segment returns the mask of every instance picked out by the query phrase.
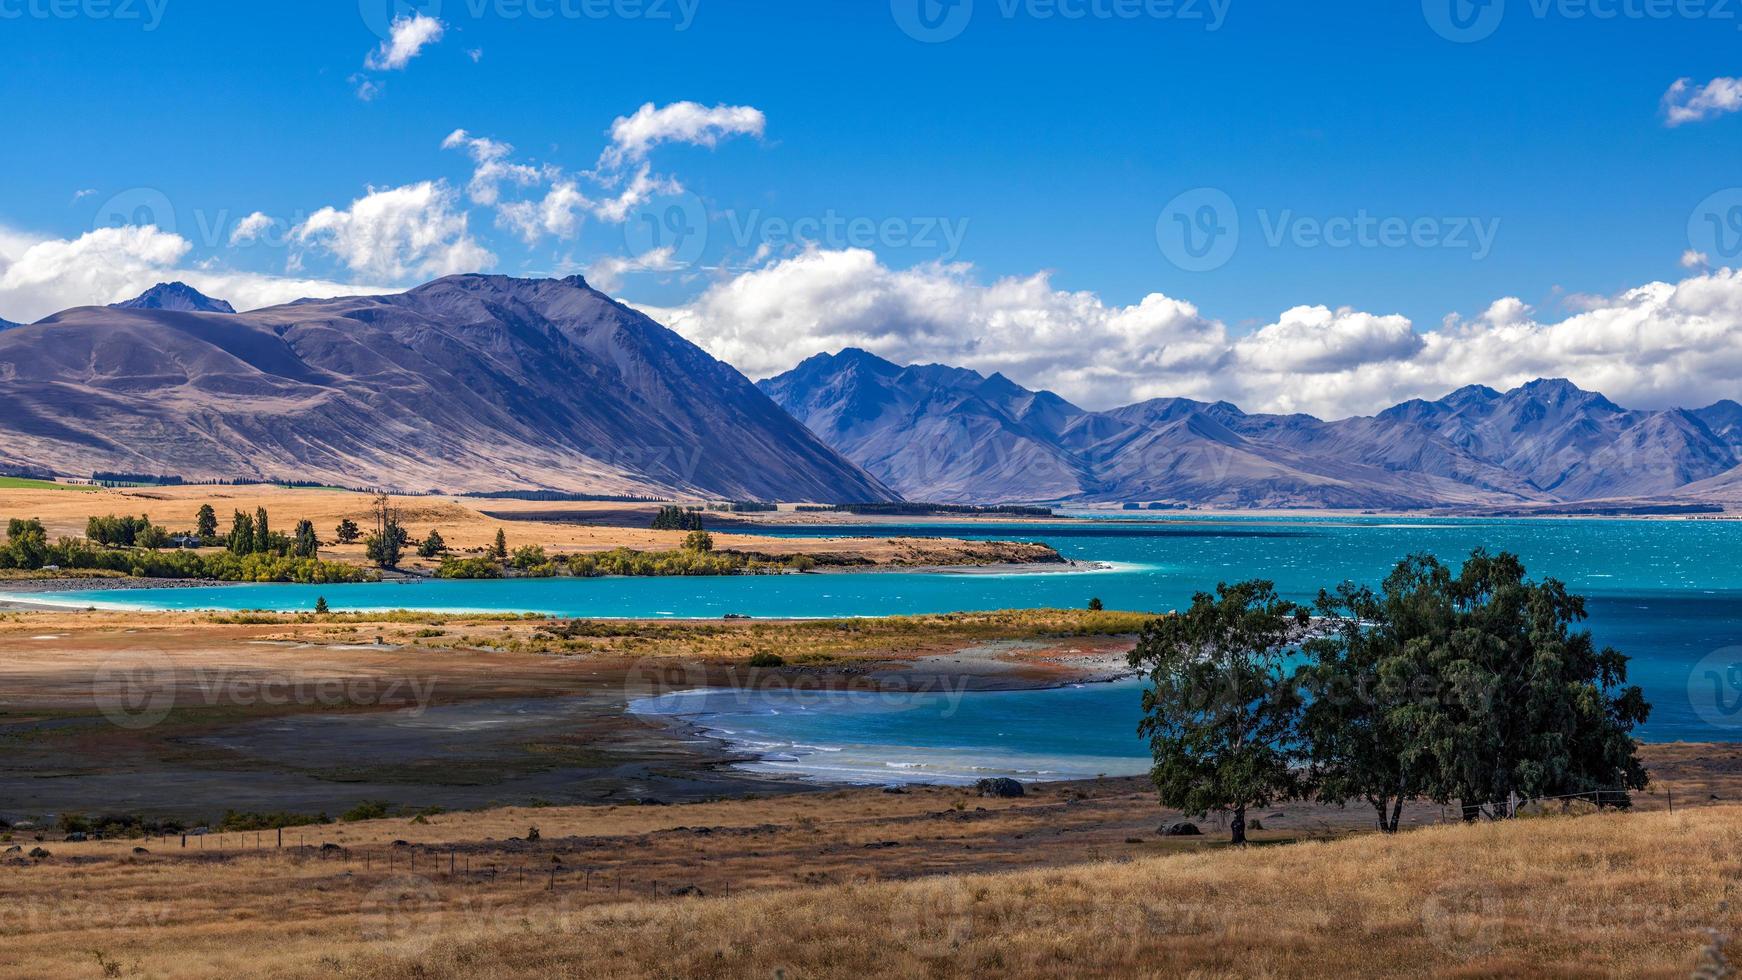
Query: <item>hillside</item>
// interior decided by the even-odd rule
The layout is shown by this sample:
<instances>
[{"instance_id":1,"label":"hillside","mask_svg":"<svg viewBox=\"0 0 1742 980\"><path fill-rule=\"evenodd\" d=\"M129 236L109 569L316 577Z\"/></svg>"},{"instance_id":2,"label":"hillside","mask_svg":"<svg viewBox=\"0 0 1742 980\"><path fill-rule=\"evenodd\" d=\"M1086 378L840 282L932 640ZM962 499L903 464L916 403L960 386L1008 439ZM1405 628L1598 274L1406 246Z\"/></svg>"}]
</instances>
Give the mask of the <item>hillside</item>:
<instances>
[{"instance_id":1,"label":"hillside","mask_svg":"<svg viewBox=\"0 0 1742 980\"><path fill-rule=\"evenodd\" d=\"M1742 461L1742 406L1726 401L1699 410L1632 411L1563 380L1539 380L1507 392L1471 385L1436 401L1412 400L1372 416L1326 421L1306 415L1248 414L1233 404L1166 397L1102 412L1087 412L1047 392L1031 392L1002 377L936 365L900 367L861 350L812 357L791 372L761 382L760 387L826 442L906 496L952 502L1066 501L1084 503L1153 502L1231 507L1418 508L1446 506L1505 507L1674 495L1735 472Z\"/></svg>"},{"instance_id":2,"label":"hillside","mask_svg":"<svg viewBox=\"0 0 1742 980\"><path fill-rule=\"evenodd\" d=\"M239 314L178 284L158 287L129 305L72 309L0 336L0 466L86 477L94 471L177 474L190 480L244 477L310 480L341 485L467 491L534 487L603 494L698 493L718 497L855 501L891 499L893 492L826 447L734 370L659 324L590 288L580 277L548 281L471 275L444 278L399 295L310 300Z\"/></svg>"}]
</instances>

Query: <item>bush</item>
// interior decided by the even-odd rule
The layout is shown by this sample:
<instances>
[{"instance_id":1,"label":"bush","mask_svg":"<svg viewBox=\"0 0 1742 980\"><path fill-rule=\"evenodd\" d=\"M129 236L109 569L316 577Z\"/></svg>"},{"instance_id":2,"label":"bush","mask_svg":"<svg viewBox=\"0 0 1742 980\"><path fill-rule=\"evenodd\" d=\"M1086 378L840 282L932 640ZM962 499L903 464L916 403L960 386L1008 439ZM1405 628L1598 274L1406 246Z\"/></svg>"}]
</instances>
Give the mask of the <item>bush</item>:
<instances>
[{"instance_id":1,"label":"bush","mask_svg":"<svg viewBox=\"0 0 1742 980\"><path fill-rule=\"evenodd\" d=\"M444 556L436 573L437 577L445 579L493 579L502 577L502 568L492 559L483 557L463 558Z\"/></svg>"},{"instance_id":2,"label":"bush","mask_svg":"<svg viewBox=\"0 0 1742 980\"><path fill-rule=\"evenodd\" d=\"M786 663L782 656L769 652L757 652L749 658L748 665L753 668L773 668L782 666Z\"/></svg>"},{"instance_id":3,"label":"bush","mask_svg":"<svg viewBox=\"0 0 1742 980\"><path fill-rule=\"evenodd\" d=\"M341 815L340 820L348 822L352 822L386 818L390 809L386 801L363 801Z\"/></svg>"}]
</instances>

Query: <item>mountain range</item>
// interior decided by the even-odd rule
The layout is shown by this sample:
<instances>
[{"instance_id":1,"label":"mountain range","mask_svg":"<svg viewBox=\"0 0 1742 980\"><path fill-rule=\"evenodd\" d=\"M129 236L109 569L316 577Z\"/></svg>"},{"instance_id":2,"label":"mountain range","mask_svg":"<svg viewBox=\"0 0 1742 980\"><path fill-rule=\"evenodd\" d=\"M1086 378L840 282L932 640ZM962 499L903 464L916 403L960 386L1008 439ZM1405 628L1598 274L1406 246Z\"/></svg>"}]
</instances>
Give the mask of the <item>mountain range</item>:
<instances>
[{"instance_id":1,"label":"mountain range","mask_svg":"<svg viewBox=\"0 0 1742 980\"><path fill-rule=\"evenodd\" d=\"M1563 380L1544 378L1506 392L1470 385L1435 401L1411 400L1374 415L1327 421L1305 415L1250 414L1230 403L1163 398L1095 412L1001 376L937 364L902 366L855 348L817 356L757 384L645 315L594 290L580 277L538 280L461 274L394 295L308 300L242 313L181 283L162 283L124 304L69 309L27 326L0 321L0 473L151 473L192 480L287 479L411 491L477 492L543 490L588 494L837 502L1058 503L1275 508L1511 510L1601 502L1742 503L1742 405L1727 400L1696 409L1630 410Z\"/></svg>"},{"instance_id":2,"label":"mountain range","mask_svg":"<svg viewBox=\"0 0 1742 980\"><path fill-rule=\"evenodd\" d=\"M859 349L815 356L759 386L828 444L900 493L942 502L1125 502L1236 507L1413 508L1451 507L1502 508L1617 499L1736 499L1742 494L1742 406L1731 400L1693 410L1633 411L1560 379L1543 379L1506 392L1480 386L1462 388L1437 401L1411 400L1373 416L1326 421L1306 415L1248 414L1233 404L1166 397L1102 412L1084 410L1047 391L1031 391L1002 376L937 365L900 366Z\"/></svg>"},{"instance_id":3,"label":"mountain range","mask_svg":"<svg viewBox=\"0 0 1742 980\"><path fill-rule=\"evenodd\" d=\"M109 307L80 307L0 332L0 472L173 474L188 479L290 479L403 490L494 491L532 488L609 495L703 495L733 499L894 500L894 492L825 445L735 370L656 322L590 288L581 277L539 280L461 274L396 295L309 300L240 314L180 283L159 285L135 300Z\"/></svg>"}]
</instances>

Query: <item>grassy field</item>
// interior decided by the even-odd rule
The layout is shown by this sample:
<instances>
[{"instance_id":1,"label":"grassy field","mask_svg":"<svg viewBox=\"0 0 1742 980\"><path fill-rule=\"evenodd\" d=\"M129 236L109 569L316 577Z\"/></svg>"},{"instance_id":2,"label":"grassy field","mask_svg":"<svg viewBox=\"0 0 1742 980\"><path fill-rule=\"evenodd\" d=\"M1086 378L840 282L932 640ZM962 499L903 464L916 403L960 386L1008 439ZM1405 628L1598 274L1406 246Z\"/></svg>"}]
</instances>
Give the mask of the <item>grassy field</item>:
<instances>
[{"instance_id":1,"label":"grassy field","mask_svg":"<svg viewBox=\"0 0 1742 980\"><path fill-rule=\"evenodd\" d=\"M338 545L334 528L345 518L371 528L370 495L334 489L261 486L227 487L210 486L89 488L47 483L12 487L0 482L0 521L12 517L42 519L50 537L83 536L89 517L113 514L147 515L173 532L192 529L200 505L211 504L217 512L222 533L236 510L252 515L258 507L268 509L273 528L288 532L300 519L312 520L323 542L321 558L364 563L363 544ZM439 529L447 545L457 553L481 554L493 545L498 528L504 531L509 548L538 544L554 553L575 554L626 548L642 551L667 551L682 548L685 532L649 530L657 505L565 503L561 504L431 497L394 498L414 542ZM778 538L755 534L714 532L714 548L784 559L803 554L823 564L948 565L1056 560L1056 553L1042 545L926 538ZM403 567L414 570L433 568L438 562L419 558L409 549Z\"/></svg>"},{"instance_id":2,"label":"grassy field","mask_svg":"<svg viewBox=\"0 0 1742 980\"><path fill-rule=\"evenodd\" d=\"M0 922L0 971L9 977L194 976L432 978L616 976L773 977L923 976L1388 977L1690 976L1713 929L1735 932L1742 811L1733 806L1524 819L1500 824L1419 826L1394 837L1338 829L1265 831L1253 847L1232 851L1214 839L1158 837L1154 805L1138 781L1047 787L1023 800L979 800L959 790L921 789L896 797L870 790L668 807L516 809L292 829L280 851L271 832L192 841L47 843L52 856L34 861L11 854L0 872L0 902L13 911Z\"/></svg>"},{"instance_id":3,"label":"grassy field","mask_svg":"<svg viewBox=\"0 0 1742 980\"><path fill-rule=\"evenodd\" d=\"M52 481L6 476L0 476L0 490L38 490L94 492L98 489L94 487L56 483Z\"/></svg>"}]
</instances>

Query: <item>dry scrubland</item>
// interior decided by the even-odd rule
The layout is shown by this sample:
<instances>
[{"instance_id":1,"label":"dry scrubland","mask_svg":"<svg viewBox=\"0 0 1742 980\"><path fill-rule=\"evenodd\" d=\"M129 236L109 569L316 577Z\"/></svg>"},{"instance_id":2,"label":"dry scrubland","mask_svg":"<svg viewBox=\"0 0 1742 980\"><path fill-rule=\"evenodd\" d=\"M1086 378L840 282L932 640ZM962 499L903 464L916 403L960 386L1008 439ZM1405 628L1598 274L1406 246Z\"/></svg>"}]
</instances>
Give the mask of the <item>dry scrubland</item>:
<instances>
[{"instance_id":1,"label":"dry scrubland","mask_svg":"<svg viewBox=\"0 0 1742 980\"><path fill-rule=\"evenodd\" d=\"M1246 850L1153 834L1157 813L1135 780L1105 786L1049 787L1024 800L979 800L954 790L920 790L901 797L866 791L687 806L507 810L301 829L308 849L254 852L243 834L203 853L152 840L140 855L129 841L51 845L53 858L0 866L0 973L16 977L207 976L431 978L593 976L771 977L936 976L1690 976L1713 929L1733 932L1742 849L1742 811L1732 806L1526 819L1502 824L1426 826L1391 838L1365 832L1304 841L1271 830ZM321 855L316 840L344 848Z\"/></svg>"},{"instance_id":2,"label":"dry scrubland","mask_svg":"<svg viewBox=\"0 0 1742 980\"><path fill-rule=\"evenodd\" d=\"M264 506L275 529L288 532L299 519L312 520L323 543L322 558L364 564L363 544L337 545L334 529L341 520L350 519L366 530L373 525L370 495L338 490L292 489L267 486L94 488L68 486L49 489L0 487L0 521L12 517L42 519L50 537L83 536L88 517L101 515L146 514L173 532L192 529L200 504L210 503L217 512L221 531L227 529L234 510L250 514ZM493 545L497 529L504 529L510 548L536 544L562 554L608 551L619 547L654 552L681 548L685 533L648 530L657 504L561 503L431 497L402 497L393 499L414 542L439 529L447 545L458 553L481 552ZM911 538L796 539L714 531L715 549L781 558L805 555L823 564L862 564L910 566L1022 562L1057 560L1057 554L1043 545ZM401 567L413 571L433 568L438 562L419 558L409 548Z\"/></svg>"}]
</instances>

